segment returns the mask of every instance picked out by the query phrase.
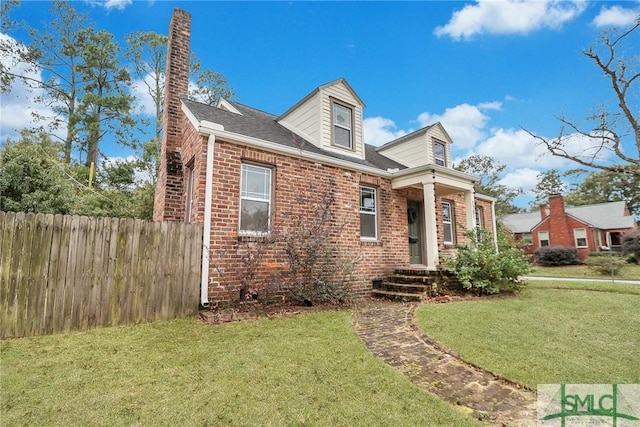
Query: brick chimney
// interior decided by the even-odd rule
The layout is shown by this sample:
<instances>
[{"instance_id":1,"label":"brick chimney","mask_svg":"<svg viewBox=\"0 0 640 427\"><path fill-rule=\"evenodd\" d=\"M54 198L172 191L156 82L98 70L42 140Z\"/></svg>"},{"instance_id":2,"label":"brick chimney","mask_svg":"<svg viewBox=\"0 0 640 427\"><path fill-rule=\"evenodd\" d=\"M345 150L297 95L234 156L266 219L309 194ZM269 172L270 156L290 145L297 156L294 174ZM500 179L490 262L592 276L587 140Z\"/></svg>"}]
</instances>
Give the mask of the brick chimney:
<instances>
[{"instance_id":1,"label":"brick chimney","mask_svg":"<svg viewBox=\"0 0 640 427\"><path fill-rule=\"evenodd\" d=\"M560 194L554 194L549 196L549 225L552 245L557 246L574 246L573 235L572 229L570 228L567 216L565 210L565 206L563 196Z\"/></svg>"},{"instance_id":2,"label":"brick chimney","mask_svg":"<svg viewBox=\"0 0 640 427\"><path fill-rule=\"evenodd\" d=\"M541 218L542 220L546 218L547 216L547 211L546 204L540 204L540 210Z\"/></svg>"},{"instance_id":3,"label":"brick chimney","mask_svg":"<svg viewBox=\"0 0 640 427\"><path fill-rule=\"evenodd\" d=\"M170 24L169 29L165 75L163 121L163 130L160 160L156 191L154 203L154 221L182 221L184 213L184 207L182 202L183 188L183 172L181 155L182 133L180 127L183 115L181 108L180 95L187 95L188 89L190 46L191 18L189 12L176 8L173 13Z\"/></svg>"}]
</instances>

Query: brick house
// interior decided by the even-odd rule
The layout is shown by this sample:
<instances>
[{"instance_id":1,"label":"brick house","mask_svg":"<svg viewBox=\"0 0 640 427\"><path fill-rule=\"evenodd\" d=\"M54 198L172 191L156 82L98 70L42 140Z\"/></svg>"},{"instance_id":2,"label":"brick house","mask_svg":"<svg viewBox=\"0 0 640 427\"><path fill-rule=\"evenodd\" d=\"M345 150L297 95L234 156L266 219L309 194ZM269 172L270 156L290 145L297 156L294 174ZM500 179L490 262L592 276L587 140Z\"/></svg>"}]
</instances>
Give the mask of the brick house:
<instances>
[{"instance_id":1,"label":"brick house","mask_svg":"<svg viewBox=\"0 0 640 427\"><path fill-rule=\"evenodd\" d=\"M566 207L562 195L556 194L549 197L548 210L546 205L541 205L539 211L507 215L502 220L504 228L514 235L516 239L527 243L527 253L532 254L538 248L542 246L561 246L577 248L580 259L584 260L589 253L599 251L610 244L613 250L619 250L621 245L622 237L625 233L639 229L636 222L623 201L572 207Z\"/></svg>"},{"instance_id":2,"label":"brick house","mask_svg":"<svg viewBox=\"0 0 640 427\"><path fill-rule=\"evenodd\" d=\"M277 227L279 232L286 232L292 217L313 217L310 206L299 202L301 194L314 196L330 189L334 198L332 215L341 228L331 238L338 252L359 257L353 290L364 295L372 290L372 280L381 278L398 268L417 268L435 270L444 256L455 253L455 245L464 241L464 231L477 225L487 228L495 235L494 198L474 193L475 177L452 169L451 139L442 125L436 123L379 147L364 144L362 117L364 104L345 79L339 79L317 87L283 114L274 115L222 98L215 107L189 100L181 94L187 93L190 31L190 14L176 8L170 22L163 119L164 131L154 209L154 220L202 222L204 226L201 304L225 304L238 299L243 271L241 244L264 239ZM283 248L275 242L267 248L256 275L257 289L274 271L285 268Z\"/></svg>"}]
</instances>

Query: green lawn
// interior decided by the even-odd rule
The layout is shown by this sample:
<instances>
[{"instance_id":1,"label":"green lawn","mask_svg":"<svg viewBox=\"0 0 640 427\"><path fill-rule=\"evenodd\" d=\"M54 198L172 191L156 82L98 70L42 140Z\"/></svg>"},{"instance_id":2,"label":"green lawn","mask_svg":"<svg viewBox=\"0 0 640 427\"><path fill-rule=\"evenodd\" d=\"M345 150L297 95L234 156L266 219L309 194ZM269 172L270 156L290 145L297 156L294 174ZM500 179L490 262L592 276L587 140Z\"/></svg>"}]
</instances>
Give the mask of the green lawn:
<instances>
[{"instance_id":1,"label":"green lawn","mask_svg":"<svg viewBox=\"0 0 640 427\"><path fill-rule=\"evenodd\" d=\"M468 361L533 388L542 383L640 383L640 286L594 283L551 282L533 282L518 295L439 305L424 305L418 308L417 318L420 329L427 335Z\"/></svg>"},{"instance_id":2,"label":"green lawn","mask_svg":"<svg viewBox=\"0 0 640 427\"><path fill-rule=\"evenodd\" d=\"M566 266L550 267L534 266L530 275L534 276L557 277L580 278L596 278L607 279L611 278L610 274L606 275L601 275L584 265L576 265L574 266ZM615 275L615 278L622 279L636 279L640 280L640 265L628 264Z\"/></svg>"},{"instance_id":3,"label":"green lawn","mask_svg":"<svg viewBox=\"0 0 640 427\"><path fill-rule=\"evenodd\" d=\"M206 325L191 319L95 330L89 332L5 341L0 343L2 424L50 426L87 425L113 426L134 425L200 426L211 425L264 426L301 425L385 425L394 426L435 425L468 426L479 424L441 400L422 392L399 373L371 355L353 332L349 310L214 326Z\"/></svg>"}]
</instances>

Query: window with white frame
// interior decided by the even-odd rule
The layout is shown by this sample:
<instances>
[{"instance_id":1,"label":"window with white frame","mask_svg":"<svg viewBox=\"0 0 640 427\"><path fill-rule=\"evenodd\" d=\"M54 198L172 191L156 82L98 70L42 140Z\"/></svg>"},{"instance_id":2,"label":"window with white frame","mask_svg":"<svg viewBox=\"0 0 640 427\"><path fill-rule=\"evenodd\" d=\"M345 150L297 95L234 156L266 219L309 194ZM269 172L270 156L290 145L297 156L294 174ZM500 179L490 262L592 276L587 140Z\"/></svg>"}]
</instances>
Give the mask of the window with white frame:
<instances>
[{"instance_id":1,"label":"window with white frame","mask_svg":"<svg viewBox=\"0 0 640 427\"><path fill-rule=\"evenodd\" d=\"M433 151L434 149L434 158L435 164L442 166L446 166L446 153L445 144L440 142L434 142Z\"/></svg>"},{"instance_id":2,"label":"window with white frame","mask_svg":"<svg viewBox=\"0 0 640 427\"><path fill-rule=\"evenodd\" d=\"M346 148L351 149L353 148L353 132L352 109L343 105L333 102L333 141L335 145Z\"/></svg>"},{"instance_id":3,"label":"window with white frame","mask_svg":"<svg viewBox=\"0 0 640 427\"><path fill-rule=\"evenodd\" d=\"M194 189L194 185L195 177L193 164L189 165L191 166L187 166L187 188L185 206L185 222L189 223L192 222L193 203Z\"/></svg>"},{"instance_id":4,"label":"window with white frame","mask_svg":"<svg viewBox=\"0 0 640 427\"><path fill-rule=\"evenodd\" d=\"M240 231L252 233L267 233L269 230L271 213L272 171L270 168L249 164L242 164L241 175L240 216Z\"/></svg>"},{"instance_id":5,"label":"window with white frame","mask_svg":"<svg viewBox=\"0 0 640 427\"><path fill-rule=\"evenodd\" d=\"M447 244L454 244L454 235L452 203L446 201L442 203L442 211L443 235L444 243Z\"/></svg>"},{"instance_id":6,"label":"window with white frame","mask_svg":"<svg viewBox=\"0 0 640 427\"><path fill-rule=\"evenodd\" d=\"M550 246L549 233L548 231L539 231L538 234L539 242L539 247Z\"/></svg>"},{"instance_id":7,"label":"window with white frame","mask_svg":"<svg viewBox=\"0 0 640 427\"><path fill-rule=\"evenodd\" d=\"M532 235L532 233L528 232L526 232L522 234L521 243L527 246L533 245L532 244L533 240Z\"/></svg>"},{"instance_id":8,"label":"window with white frame","mask_svg":"<svg viewBox=\"0 0 640 427\"><path fill-rule=\"evenodd\" d=\"M477 206L475 209L475 213L476 227L479 228L484 228L483 208Z\"/></svg>"},{"instance_id":9,"label":"window with white frame","mask_svg":"<svg viewBox=\"0 0 640 427\"><path fill-rule=\"evenodd\" d=\"M584 228L575 228L574 231L575 242L575 246L579 248L584 248L588 246L587 243L587 236L586 229Z\"/></svg>"},{"instance_id":10,"label":"window with white frame","mask_svg":"<svg viewBox=\"0 0 640 427\"><path fill-rule=\"evenodd\" d=\"M361 238L366 239L377 239L377 212L376 189L369 187L360 187L360 218Z\"/></svg>"}]
</instances>

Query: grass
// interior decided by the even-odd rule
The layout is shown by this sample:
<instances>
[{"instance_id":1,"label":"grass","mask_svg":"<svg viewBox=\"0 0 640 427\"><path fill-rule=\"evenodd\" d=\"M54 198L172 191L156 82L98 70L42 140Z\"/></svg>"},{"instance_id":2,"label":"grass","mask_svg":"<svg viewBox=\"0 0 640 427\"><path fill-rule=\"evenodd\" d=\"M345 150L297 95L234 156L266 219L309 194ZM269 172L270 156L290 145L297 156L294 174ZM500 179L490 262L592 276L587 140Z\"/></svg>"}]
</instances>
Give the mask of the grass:
<instances>
[{"instance_id":1,"label":"grass","mask_svg":"<svg viewBox=\"0 0 640 427\"><path fill-rule=\"evenodd\" d=\"M556 277L579 278L588 278L609 279L611 278L610 274L606 275L599 274L585 265L575 265L573 266L564 266L550 267L534 266L530 275L535 276ZM616 274L615 273L615 278L620 279L636 279L640 280L640 265L628 264L627 265Z\"/></svg>"},{"instance_id":2,"label":"grass","mask_svg":"<svg viewBox=\"0 0 640 427\"><path fill-rule=\"evenodd\" d=\"M284 318L211 326L192 319L170 321L126 327L98 329L83 333L11 340L0 343L1 369L1 411L4 425L98 425L102 426L143 425L171 425L190 426L221 425L249 426L314 425L430 425L471 426L478 423L437 398L422 392L401 375L370 354L353 332L350 311L335 311Z\"/></svg>"},{"instance_id":3,"label":"grass","mask_svg":"<svg viewBox=\"0 0 640 427\"><path fill-rule=\"evenodd\" d=\"M640 360L637 355L640 344L640 287L633 285L622 285L591 282L571 282L553 283L533 282L518 295L450 304L421 306L417 313L418 326L423 332L466 360L500 375L534 388L540 383L640 383Z\"/></svg>"}]
</instances>

